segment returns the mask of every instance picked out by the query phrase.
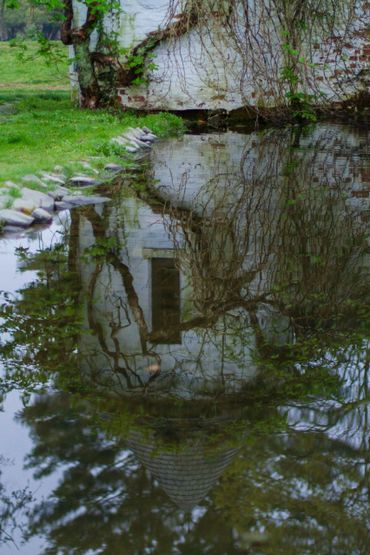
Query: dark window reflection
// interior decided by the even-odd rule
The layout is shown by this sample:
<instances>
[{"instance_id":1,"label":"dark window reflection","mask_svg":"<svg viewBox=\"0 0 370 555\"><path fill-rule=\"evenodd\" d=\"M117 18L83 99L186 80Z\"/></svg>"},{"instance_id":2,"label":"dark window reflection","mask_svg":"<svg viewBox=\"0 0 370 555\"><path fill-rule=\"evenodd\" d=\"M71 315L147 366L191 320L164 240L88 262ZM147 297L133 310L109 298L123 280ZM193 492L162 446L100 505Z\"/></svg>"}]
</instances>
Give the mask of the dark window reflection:
<instances>
[{"instance_id":1,"label":"dark window reflection","mask_svg":"<svg viewBox=\"0 0 370 555\"><path fill-rule=\"evenodd\" d=\"M169 344L181 344L181 335L179 330L180 320L180 277L179 272L175 265L175 260L170 258L152 258L152 331L156 338L156 343Z\"/></svg>"}]
</instances>

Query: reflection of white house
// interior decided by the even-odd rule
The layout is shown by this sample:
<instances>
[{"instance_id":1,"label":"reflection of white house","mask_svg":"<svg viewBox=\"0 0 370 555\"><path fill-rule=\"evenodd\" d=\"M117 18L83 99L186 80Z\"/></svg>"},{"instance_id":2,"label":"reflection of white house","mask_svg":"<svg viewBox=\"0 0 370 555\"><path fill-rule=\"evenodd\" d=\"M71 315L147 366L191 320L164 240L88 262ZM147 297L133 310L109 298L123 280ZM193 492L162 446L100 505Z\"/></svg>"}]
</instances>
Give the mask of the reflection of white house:
<instances>
[{"instance_id":1,"label":"reflection of white house","mask_svg":"<svg viewBox=\"0 0 370 555\"><path fill-rule=\"evenodd\" d=\"M288 130L285 138L279 130L279 142L274 141L274 133L261 136L227 133L222 135L188 136L170 143L158 143L152 155L152 170L156 189L175 211L154 208L134 197L125 198L118 207L97 207L93 216L85 211L79 220L81 272L86 296L86 333L81 343L85 369L99 381L114 376L124 389L150 387L185 397L200 396L221 391L228 393L236 392L257 374L253 354L256 344L250 313L243 304L229 302L233 297L233 279L242 278L241 296L248 300L267 292L276 266L276 250L279 246L278 226L285 190L284 168L290 155ZM339 188L338 201L343 210L342 192L351 198L351 189L358 182L360 171L358 158L349 148L346 160L332 152L332 140L338 140L339 127L321 126L320 130L301 140L307 154L297 151L302 159L302 189L311 190L316 179L332 170ZM265 302L259 302L255 316L262 334L270 342L283 343L292 339L289 321ZM319 221L322 197L308 197L307 207ZM361 144L361 136L342 130L341 141L344 145ZM93 221L104 214L106 218L101 238ZM98 245L107 253L107 240L110 256L94 256ZM185 227L178 224L182 214L186 219ZM330 200L330 193L323 183L322 190ZM195 231L198 223L203 221L200 232Z\"/></svg>"},{"instance_id":2,"label":"reflection of white house","mask_svg":"<svg viewBox=\"0 0 370 555\"><path fill-rule=\"evenodd\" d=\"M81 347L85 362L90 371L96 371L100 380L102 370L125 368L129 384L133 387L144 385L160 371L158 378L153 383L153 387L158 382L162 388L175 388L176 392L186 397L190 391L200 394L224 389L230 393L254 376L256 371L251 354L254 342L249 326L249 315L244 311L240 310L222 318L210 329L195 326L191 329L180 330L180 323L198 317L191 304L191 295L186 276L177 269L175 262L175 249L164 228L162 218L140 202L132 199L119 210L125 226L120 239L123 246L118 256L129 272L123 279L121 271L105 262L99 270L95 280L96 265L92 262L81 263L82 277L86 290L91 293L86 326L94 332L85 334ZM80 247L85 249L94 244L91 222L82 217L80 221ZM132 300L125 284L125 279L131 280L136 297ZM136 224L133 228L128 224L130 208L136 212ZM116 219L118 210L112 209L111 218ZM121 383L126 384L125 377L121 375Z\"/></svg>"}]
</instances>

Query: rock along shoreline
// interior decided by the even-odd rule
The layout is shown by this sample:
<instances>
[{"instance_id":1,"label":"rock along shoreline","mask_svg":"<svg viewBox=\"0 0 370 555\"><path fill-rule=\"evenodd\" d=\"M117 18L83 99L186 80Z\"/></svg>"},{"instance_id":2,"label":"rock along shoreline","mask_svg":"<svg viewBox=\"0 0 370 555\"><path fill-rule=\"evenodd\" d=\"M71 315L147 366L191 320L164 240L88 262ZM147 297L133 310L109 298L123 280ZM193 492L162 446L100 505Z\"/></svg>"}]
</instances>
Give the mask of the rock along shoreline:
<instances>
[{"instance_id":1,"label":"rock along shoreline","mask_svg":"<svg viewBox=\"0 0 370 555\"><path fill-rule=\"evenodd\" d=\"M107 176L99 176L98 172L88 164L84 164L86 168L92 170L96 175L77 174L70 178L65 177L62 167L56 166L53 172L41 172L40 176L36 175L27 175L22 178L22 185L7 181L0 190L0 236L4 233L16 233L36 225L47 225L52 223L54 215L63 210L69 210L78 206L104 203L110 201L109 197L98 195L88 195L82 194L81 189L85 187L91 187L96 188L104 184L107 180ZM133 156L150 152L157 137L148 127L142 128L129 128L122 135L112 138L110 143L119 147L123 153ZM125 171L125 166L113 163L105 165L104 171L116 175Z\"/></svg>"}]
</instances>

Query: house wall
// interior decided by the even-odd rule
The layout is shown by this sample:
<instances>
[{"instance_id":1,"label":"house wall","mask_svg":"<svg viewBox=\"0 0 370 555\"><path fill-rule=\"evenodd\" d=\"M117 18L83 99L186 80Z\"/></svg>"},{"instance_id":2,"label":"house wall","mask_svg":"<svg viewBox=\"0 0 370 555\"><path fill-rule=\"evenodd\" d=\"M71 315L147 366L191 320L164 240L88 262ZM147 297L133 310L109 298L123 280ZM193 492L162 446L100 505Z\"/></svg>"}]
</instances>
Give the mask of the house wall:
<instances>
[{"instance_id":1,"label":"house wall","mask_svg":"<svg viewBox=\"0 0 370 555\"><path fill-rule=\"evenodd\" d=\"M214 26L211 20L206 29L196 28L176 40L164 41L153 50L155 69L145 73L146 84L118 88L118 100L124 108L144 110L220 110L229 112L246 106L264 108L271 108L286 94L286 88L281 81L279 68L282 64L280 48L274 46L280 40L272 30L269 39L272 45L262 45L259 59L248 62L239 55L226 32L218 25L216 17ZM359 0L356 16L351 24L343 23L346 28L345 41L340 32L323 40L319 39L306 45L306 59L313 61L314 71L307 62L305 72L306 92L315 95L317 103L320 97L334 104L364 91L370 92L369 70L370 62L370 44L368 38L368 26L370 22L370 8L367 0ZM137 45L150 33L166 26L169 0L121 0L122 12L118 17L106 16L104 25L107 35L115 33L122 48L130 49ZM86 13L86 7L74 0L75 18L76 25L82 24ZM93 33L91 40L91 50L95 49L98 34ZM77 79L72 70L71 75L72 84L76 90ZM258 0L249 0L251 6L258 11Z\"/></svg>"},{"instance_id":2,"label":"house wall","mask_svg":"<svg viewBox=\"0 0 370 555\"><path fill-rule=\"evenodd\" d=\"M276 76L273 71L261 72L257 65L274 68L270 51L261 52L261 60L252 67L245 67L245 62L234 48L228 36L216 22L214 26L209 21L207 30L196 28L174 41L164 41L153 50L157 69L147 73L148 84L120 88L118 95L123 107L150 110L233 110L246 106L272 107L278 98L286 92L282 86L278 70ZM370 11L368 2L363 2L358 13L358 18L347 32L344 45L338 36L328 37L327 40L307 45L307 60L312 53L316 79L312 80L311 70L307 68L308 91L314 94L321 93L333 102L354 95L370 86L365 73L369 69L370 49L364 15ZM106 22L107 29L116 28L121 46L128 47L138 44L149 32L154 31L165 24L169 0L122 0L122 13L119 25L111 21ZM272 32L271 42L277 44L278 39ZM273 48L275 58L278 50Z\"/></svg>"}]
</instances>

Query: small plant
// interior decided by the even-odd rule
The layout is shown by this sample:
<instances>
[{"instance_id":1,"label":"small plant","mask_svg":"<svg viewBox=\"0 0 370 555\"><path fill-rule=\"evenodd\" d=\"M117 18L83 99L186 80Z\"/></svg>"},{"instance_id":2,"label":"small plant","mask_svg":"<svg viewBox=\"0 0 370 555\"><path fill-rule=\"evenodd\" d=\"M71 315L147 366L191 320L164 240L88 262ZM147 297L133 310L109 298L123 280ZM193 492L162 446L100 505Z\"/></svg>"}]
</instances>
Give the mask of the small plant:
<instances>
[{"instance_id":1,"label":"small plant","mask_svg":"<svg viewBox=\"0 0 370 555\"><path fill-rule=\"evenodd\" d=\"M127 48L121 48L119 53L126 57L126 61L124 65L135 77L132 79L131 84L137 86L143 85L148 83L148 79L145 75L145 73L156 70L159 67L154 63L155 55L151 50L152 46L149 42L145 47L139 48L133 52Z\"/></svg>"},{"instance_id":2,"label":"small plant","mask_svg":"<svg viewBox=\"0 0 370 555\"><path fill-rule=\"evenodd\" d=\"M21 198L22 194L19 188L14 186L8 190L8 195L14 199Z\"/></svg>"},{"instance_id":3,"label":"small plant","mask_svg":"<svg viewBox=\"0 0 370 555\"><path fill-rule=\"evenodd\" d=\"M312 122L317 122L317 116L313 107L314 95L309 95L305 93L301 92L292 93L287 91L286 96L292 106L297 108L293 112L293 118L300 120L304 120Z\"/></svg>"},{"instance_id":4,"label":"small plant","mask_svg":"<svg viewBox=\"0 0 370 555\"><path fill-rule=\"evenodd\" d=\"M106 237L97 240L93 245L84 249L82 257L85 262L88 262L92 259L98 260L106 257L109 252L123 245L119 245L118 237Z\"/></svg>"},{"instance_id":5,"label":"small plant","mask_svg":"<svg viewBox=\"0 0 370 555\"><path fill-rule=\"evenodd\" d=\"M307 61L289 41L289 35L286 31L283 35L287 41L282 45L282 49L285 59L285 63L281 70L280 75L282 81L286 83L289 89L285 96L288 101L290 106L293 110L292 115L294 119L314 122L318 120L314 108L315 96L304 92L298 89L303 85L300 73L300 65L307 65Z\"/></svg>"}]
</instances>

